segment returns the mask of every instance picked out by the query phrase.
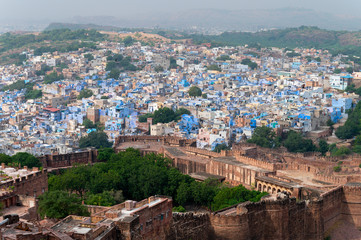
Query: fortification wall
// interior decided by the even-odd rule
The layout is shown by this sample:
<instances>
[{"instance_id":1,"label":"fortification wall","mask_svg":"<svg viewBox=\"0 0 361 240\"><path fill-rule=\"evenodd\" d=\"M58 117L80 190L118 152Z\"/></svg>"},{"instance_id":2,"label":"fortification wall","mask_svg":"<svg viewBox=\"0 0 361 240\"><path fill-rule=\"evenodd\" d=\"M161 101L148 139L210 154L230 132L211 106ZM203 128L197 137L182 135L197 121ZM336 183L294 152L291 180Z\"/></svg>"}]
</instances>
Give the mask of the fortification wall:
<instances>
[{"instance_id":1,"label":"fortification wall","mask_svg":"<svg viewBox=\"0 0 361 240\"><path fill-rule=\"evenodd\" d=\"M91 149L91 150L80 152L66 154L48 155L43 156L39 157L40 162L41 161L44 168L56 168L72 166L77 163L80 164L84 164L93 163L97 161L97 150L95 149Z\"/></svg>"},{"instance_id":2,"label":"fortification wall","mask_svg":"<svg viewBox=\"0 0 361 240\"><path fill-rule=\"evenodd\" d=\"M36 197L40 195L44 192L48 190L48 182L47 173L46 169L41 171L35 172L33 174L22 177L17 178L0 184L0 189L6 189L10 190L15 194L17 195L34 196Z\"/></svg>"},{"instance_id":3,"label":"fortification wall","mask_svg":"<svg viewBox=\"0 0 361 240\"><path fill-rule=\"evenodd\" d=\"M209 214L205 213L200 214L190 213L173 213L173 220L171 226L170 232L166 239L173 240L181 240L186 239L199 240L203 240L210 239L212 234L210 227L210 223Z\"/></svg>"},{"instance_id":4,"label":"fortification wall","mask_svg":"<svg viewBox=\"0 0 361 240\"><path fill-rule=\"evenodd\" d=\"M322 213L324 228L326 232L336 223L340 220L341 216L343 188L342 186L341 186L321 195L322 201Z\"/></svg>"},{"instance_id":5,"label":"fortification wall","mask_svg":"<svg viewBox=\"0 0 361 240\"><path fill-rule=\"evenodd\" d=\"M361 228L361 186L343 186L342 205L342 215L343 219L347 221L351 224L354 224L357 228Z\"/></svg>"},{"instance_id":6,"label":"fortification wall","mask_svg":"<svg viewBox=\"0 0 361 240\"><path fill-rule=\"evenodd\" d=\"M282 164L276 164L263 161L252 158L247 157L243 156L240 156L236 155L236 157L237 161L250 165L258 167L269 170L270 171L274 171L279 169L283 169Z\"/></svg>"},{"instance_id":7,"label":"fortification wall","mask_svg":"<svg viewBox=\"0 0 361 240\"><path fill-rule=\"evenodd\" d=\"M257 176L264 175L264 173L262 172L257 171L257 169L244 167L241 165L236 165L232 163L229 163L225 161L219 161L212 159L210 159L206 171L208 173L223 176L227 179L225 180L230 183L236 185L241 184L251 187L249 186L255 185L256 182L255 177Z\"/></svg>"},{"instance_id":8,"label":"fortification wall","mask_svg":"<svg viewBox=\"0 0 361 240\"><path fill-rule=\"evenodd\" d=\"M342 185L347 183L348 181L347 177L343 177L329 176L319 173L317 173L314 177L315 180L317 180L325 182L332 183L338 185Z\"/></svg>"}]
</instances>

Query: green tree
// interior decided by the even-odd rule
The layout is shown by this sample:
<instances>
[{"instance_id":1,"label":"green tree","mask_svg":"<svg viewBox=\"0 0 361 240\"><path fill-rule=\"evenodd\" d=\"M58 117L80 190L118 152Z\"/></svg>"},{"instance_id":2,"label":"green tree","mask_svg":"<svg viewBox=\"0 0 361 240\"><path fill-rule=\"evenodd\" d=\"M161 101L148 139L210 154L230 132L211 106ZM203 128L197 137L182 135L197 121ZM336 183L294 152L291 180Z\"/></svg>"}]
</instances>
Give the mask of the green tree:
<instances>
[{"instance_id":1,"label":"green tree","mask_svg":"<svg viewBox=\"0 0 361 240\"><path fill-rule=\"evenodd\" d=\"M6 166L10 164L8 163L12 163L12 158L9 156L5 154L1 153L0 154L0 163L4 163Z\"/></svg>"},{"instance_id":2,"label":"green tree","mask_svg":"<svg viewBox=\"0 0 361 240\"><path fill-rule=\"evenodd\" d=\"M323 154L321 155L325 155L327 152L329 148L329 146L325 140L323 139L322 138L319 142L319 151Z\"/></svg>"},{"instance_id":3,"label":"green tree","mask_svg":"<svg viewBox=\"0 0 361 240\"><path fill-rule=\"evenodd\" d=\"M29 90L31 91L26 91L25 95L25 99L34 99L41 98L42 96L42 91L40 90Z\"/></svg>"},{"instance_id":4,"label":"green tree","mask_svg":"<svg viewBox=\"0 0 361 240\"><path fill-rule=\"evenodd\" d=\"M90 120L87 118L86 118L83 120L83 124L82 125L87 129L96 128L96 124L95 124Z\"/></svg>"},{"instance_id":5,"label":"green tree","mask_svg":"<svg viewBox=\"0 0 361 240\"><path fill-rule=\"evenodd\" d=\"M45 75L44 80L44 84L50 84L57 81L63 80L64 78L63 74L57 74L56 70L55 72L54 70L53 72L47 75Z\"/></svg>"},{"instance_id":6,"label":"green tree","mask_svg":"<svg viewBox=\"0 0 361 240\"><path fill-rule=\"evenodd\" d=\"M198 97L202 96L202 91L199 87L195 86L194 86L190 87L190 88L188 92L189 96L194 97Z\"/></svg>"},{"instance_id":7,"label":"green tree","mask_svg":"<svg viewBox=\"0 0 361 240\"><path fill-rule=\"evenodd\" d=\"M108 161L114 153L114 149L112 148L101 148L103 149L99 149L98 152L97 159L100 161Z\"/></svg>"},{"instance_id":8,"label":"green tree","mask_svg":"<svg viewBox=\"0 0 361 240\"><path fill-rule=\"evenodd\" d=\"M120 74L120 70L115 68L111 70L108 76L110 78L119 79Z\"/></svg>"},{"instance_id":9,"label":"green tree","mask_svg":"<svg viewBox=\"0 0 361 240\"><path fill-rule=\"evenodd\" d=\"M207 70L216 71L217 71L221 72L222 71L221 68L220 69L217 65L213 64L208 66L207 65Z\"/></svg>"},{"instance_id":10,"label":"green tree","mask_svg":"<svg viewBox=\"0 0 361 240\"><path fill-rule=\"evenodd\" d=\"M147 119L150 118L154 118L154 114L150 113L146 113L148 114L141 115L139 116L138 121L141 122L147 122Z\"/></svg>"},{"instance_id":11,"label":"green tree","mask_svg":"<svg viewBox=\"0 0 361 240\"><path fill-rule=\"evenodd\" d=\"M154 124L161 123L168 123L174 120L175 120L176 116L175 112L171 109L167 107L163 107L165 108L161 108L155 111L154 114L153 122Z\"/></svg>"},{"instance_id":12,"label":"green tree","mask_svg":"<svg viewBox=\"0 0 361 240\"><path fill-rule=\"evenodd\" d=\"M105 132L101 132L95 131L97 132L92 132L87 135L89 136L83 137L79 140L79 147L81 148L94 147L98 149L103 148L107 148L112 147L112 143L108 141L108 137Z\"/></svg>"},{"instance_id":13,"label":"green tree","mask_svg":"<svg viewBox=\"0 0 361 240\"><path fill-rule=\"evenodd\" d=\"M247 65L253 70L258 68L258 67L257 63L254 62L247 58L245 60L244 58L241 62L241 64L246 65Z\"/></svg>"},{"instance_id":14,"label":"green tree","mask_svg":"<svg viewBox=\"0 0 361 240\"><path fill-rule=\"evenodd\" d=\"M339 148L334 148L332 152L331 151L332 155L333 156L344 156L352 153L350 149L346 147L342 146Z\"/></svg>"},{"instance_id":15,"label":"green tree","mask_svg":"<svg viewBox=\"0 0 361 240\"><path fill-rule=\"evenodd\" d=\"M279 141L275 133L271 128L264 126L260 127L257 127L254 132L251 138L251 139L248 140L249 143L254 143L258 145L259 146L269 148L275 148L279 147Z\"/></svg>"},{"instance_id":16,"label":"green tree","mask_svg":"<svg viewBox=\"0 0 361 240\"><path fill-rule=\"evenodd\" d=\"M32 155L28 153L24 152L20 152L18 153L17 153L11 157L13 163L20 164L22 168L23 167L26 166L30 168L35 167L41 167L42 165L42 164L39 159Z\"/></svg>"},{"instance_id":17,"label":"green tree","mask_svg":"<svg viewBox=\"0 0 361 240\"><path fill-rule=\"evenodd\" d=\"M93 92L89 89L83 89L83 91L82 89L77 97L78 100L80 100L84 98L88 98L92 96L93 96Z\"/></svg>"},{"instance_id":18,"label":"green tree","mask_svg":"<svg viewBox=\"0 0 361 240\"><path fill-rule=\"evenodd\" d=\"M39 206L38 211L41 217L45 217L59 219L63 218L69 215L89 216L90 215L85 206L81 205L81 199L76 196L77 195L72 194L62 191L52 191L42 194L39 198Z\"/></svg>"},{"instance_id":19,"label":"green tree","mask_svg":"<svg viewBox=\"0 0 361 240\"><path fill-rule=\"evenodd\" d=\"M293 152L309 152L314 151L316 150L316 146L313 144L312 140L303 138L300 134L293 131L289 131L291 132L288 132L287 137L283 144L284 144L288 151Z\"/></svg>"},{"instance_id":20,"label":"green tree","mask_svg":"<svg viewBox=\"0 0 361 240\"><path fill-rule=\"evenodd\" d=\"M340 69L336 68L334 71L335 74L339 74L343 71Z\"/></svg>"},{"instance_id":21,"label":"green tree","mask_svg":"<svg viewBox=\"0 0 361 240\"><path fill-rule=\"evenodd\" d=\"M343 139L350 139L359 134L360 134L361 128L361 121L360 123L361 115L361 102L358 102L358 103L355 108L349 115L347 120L344 125L339 127L336 131L335 134L338 138Z\"/></svg>"},{"instance_id":22,"label":"green tree","mask_svg":"<svg viewBox=\"0 0 361 240\"><path fill-rule=\"evenodd\" d=\"M129 46L133 44L135 40L130 36L128 36L124 38L123 41L123 42L125 46Z\"/></svg>"},{"instance_id":23,"label":"green tree","mask_svg":"<svg viewBox=\"0 0 361 240\"><path fill-rule=\"evenodd\" d=\"M86 59L89 61L95 60L94 59L94 58L93 54L89 53L87 54L85 54L84 57Z\"/></svg>"},{"instance_id":24,"label":"green tree","mask_svg":"<svg viewBox=\"0 0 361 240\"><path fill-rule=\"evenodd\" d=\"M191 115L191 113L188 109L182 108L180 108L176 110L175 113L176 117L175 119L176 121L180 120L182 115L187 114L187 115Z\"/></svg>"},{"instance_id":25,"label":"green tree","mask_svg":"<svg viewBox=\"0 0 361 240\"><path fill-rule=\"evenodd\" d=\"M354 70L353 69L352 67L349 67L345 70L349 73L352 74Z\"/></svg>"},{"instance_id":26,"label":"green tree","mask_svg":"<svg viewBox=\"0 0 361 240\"><path fill-rule=\"evenodd\" d=\"M185 208L184 207L180 205L181 206L173 207L172 211L175 212L186 212Z\"/></svg>"},{"instance_id":27,"label":"green tree","mask_svg":"<svg viewBox=\"0 0 361 240\"><path fill-rule=\"evenodd\" d=\"M222 55L218 57L215 59L218 61L224 61L231 60L230 56L228 55Z\"/></svg>"},{"instance_id":28,"label":"green tree","mask_svg":"<svg viewBox=\"0 0 361 240\"><path fill-rule=\"evenodd\" d=\"M202 93L202 98L207 99L207 94L205 92L203 95Z\"/></svg>"},{"instance_id":29,"label":"green tree","mask_svg":"<svg viewBox=\"0 0 361 240\"><path fill-rule=\"evenodd\" d=\"M230 147L229 147L224 143L220 144L217 144L214 149L213 151L219 153L223 150L230 150Z\"/></svg>"},{"instance_id":30,"label":"green tree","mask_svg":"<svg viewBox=\"0 0 361 240\"><path fill-rule=\"evenodd\" d=\"M85 202L85 203L89 205L106 206L112 206L116 204L116 202L113 195L112 195L110 191L104 191L104 192L96 194L90 194L87 198Z\"/></svg>"},{"instance_id":31,"label":"green tree","mask_svg":"<svg viewBox=\"0 0 361 240\"><path fill-rule=\"evenodd\" d=\"M227 187L223 187L217 194L214 198L213 202L212 203L212 211L217 211L246 201L257 202L264 196L268 195L268 193L264 192L253 191L246 189L244 186L240 185L239 186L232 188Z\"/></svg>"}]
</instances>

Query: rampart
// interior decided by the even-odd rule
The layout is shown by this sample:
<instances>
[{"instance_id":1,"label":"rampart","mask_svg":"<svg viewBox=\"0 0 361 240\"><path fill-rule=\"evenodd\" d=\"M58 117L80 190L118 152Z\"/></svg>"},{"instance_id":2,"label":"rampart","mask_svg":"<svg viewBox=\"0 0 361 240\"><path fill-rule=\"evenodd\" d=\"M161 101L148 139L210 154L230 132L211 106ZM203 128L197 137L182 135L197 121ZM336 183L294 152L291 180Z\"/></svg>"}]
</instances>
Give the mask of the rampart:
<instances>
[{"instance_id":1,"label":"rampart","mask_svg":"<svg viewBox=\"0 0 361 240\"><path fill-rule=\"evenodd\" d=\"M357 228L361 227L361 186L347 186L349 185L335 188L326 193L322 194L318 199L312 200L308 203L305 201L299 201L294 198L286 198L276 200L266 199L256 203L248 202L242 203L235 207L230 207L217 212L207 214L179 213L173 214L173 220L171 232L172 239L215 239L228 240L235 239L246 240L250 239L259 240L266 240L270 239L279 240L322 240L332 232L340 221L345 221Z\"/></svg>"},{"instance_id":2,"label":"rampart","mask_svg":"<svg viewBox=\"0 0 361 240\"><path fill-rule=\"evenodd\" d=\"M161 142L162 144L166 144L172 146L180 146L178 147L185 146L195 146L196 142L195 140L188 139L176 137L162 136L119 136L119 137L115 139L114 147L115 146L116 147L125 142L138 142L136 141L148 143L149 142Z\"/></svg>"},{"instance_id":3,"label":"rampart","mask_svg":"<svg viewBox=\"0 0 361 240\"><path fill-rule=\"evenodd\" d=\"M172 221L170 234L167 237L167 239L172 240L178 240L187 239L198 240L211 239L212 233L210 226L210 218L209 220L210 215L206 213L194 214L196 213L173 213L173 217Z\"/></svg>"},{"instance_id":4,"label":"rampart","mask_svg":"<svg viewBox=\"0 0 361 240\"><path fill-rule=\"evenodd\" d=\"M43 169L42 171L33 172L32 174L25 176L16 178L5 182L0 184L0 189L7 190L13 192L18 195L32 196L36 197L40 195L44 192L48 190L47 174L47 170Z\"/></svg>"},{"instance_id":5,"label":"rampart","mask_svg":"<svg viewBox=\"0 0 361 240\"><path fill-rule=\"evenodd\" d=\"M97 161L97 150L95 149L91 149L86 151L85 151L66 154L59 154L47 155L39 157L40 162L41 161L44 168L58 168L72 166L75 164L84 164L93 163Z\"/></svg>"},{"instance_id":6,"label":"rampart","mask_svg":"<svg viewBox=\"0 0 361 240\"><path fill-rule=\"evenodd\" d=\"M252 158L237 155L236 158L237 161L250 165L258 167L269 170L270 171L275 171L281 169L283 169L282 164L279 164L271 163L259 160Z\"/></svg>"}]
</instances>

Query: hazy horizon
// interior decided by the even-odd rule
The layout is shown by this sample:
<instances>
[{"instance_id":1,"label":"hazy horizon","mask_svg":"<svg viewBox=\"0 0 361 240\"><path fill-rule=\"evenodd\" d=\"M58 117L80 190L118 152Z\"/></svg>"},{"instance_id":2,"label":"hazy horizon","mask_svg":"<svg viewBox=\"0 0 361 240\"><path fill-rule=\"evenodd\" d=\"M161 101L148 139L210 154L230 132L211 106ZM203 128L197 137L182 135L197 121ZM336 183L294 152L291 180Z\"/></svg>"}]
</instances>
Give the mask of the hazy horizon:
<instances>
[{"instance_id":1,"label":"hazy horizon","mask_svg":"<svg viewBox=\"0 0 361 240\"><path fill-rule=\"evenodd\" d=\"M79 23L90 23L104 25L131 26L133 24L139 26L150 24L169 27L168 19L172 18L174 13L178 18L172 21L172 27L184 24L204 26L207 21L211 23L211 19L207 19L207 15L197 15L197 11L213 10L222 11L244 11L246 10L255 11L254 17L257 22L257 26L273 27L268 25L273 16L268 14L265 18L262 14L257 15L257 11L261 12L280 9L294 9L309 10L316 11L306 15L298 16L297 14L288 16L290 26L296 26L298 22L302 25L304 24L311 25L314 21L316 26L327 26L328 18L332 20L329 25L332 26L336 23L338 29L351 29L356 30L361 19L358 13L361 8L361 1L357 0L346 0L341 4L336 4L336 1L328 1L324 0L316 1L306 0L302 1L294 0L256 0L251 2L243 0L225 0L221 2L214 0L206 0L197 1L185 0L181 2L175 2L163 0L156 0L150 1L140 0L126 1L104 0L100 2L97 0L56 0L52 1L46 0L0 0L1 5L0 14L0 25L23 25L40 24L45 25L54 22ZM234 26L234 20L241 20L243 16L238 16L238 19L235 17L229 21L222 22L227 29L235 27L227 27L227 23ZM352 23L354 18L358 23ZM185 15L189 12L193 12L193 14ZM283 25L287 26L287 19ZM274 15L275 19L281 16ZM115 21L110 18L118 19Z\"/></svg>"}]
</instances>

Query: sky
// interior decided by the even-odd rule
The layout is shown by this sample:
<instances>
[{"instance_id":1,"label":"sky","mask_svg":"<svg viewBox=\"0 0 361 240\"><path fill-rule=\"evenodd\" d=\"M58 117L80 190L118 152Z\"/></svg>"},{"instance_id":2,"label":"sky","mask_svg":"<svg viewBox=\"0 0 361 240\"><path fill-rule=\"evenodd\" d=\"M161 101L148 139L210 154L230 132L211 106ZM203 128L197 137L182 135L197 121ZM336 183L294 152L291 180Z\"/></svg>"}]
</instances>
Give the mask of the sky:
<instances>
[{"instance_id":1,"label":"sky","mask_svg":"<svg viewBox=\"0 0 361 240\"><path fill-rule=\"evenodd\" d=\"M245 9L294 8L301 8L310 9L323 12L327 12L338 15L343 15L347 17L361 17L359 13L361 10L361 0L345 0L341 1L331 0L240 0L183 0L179 1L169 0L77 0L0 0L0 19L36 20L65 21L70 18L77 16L113 16L119 18L135 17L139 14L146 13L155 13L165 11L211 8L232 10Z\"/></svg>"}]
</instances>

